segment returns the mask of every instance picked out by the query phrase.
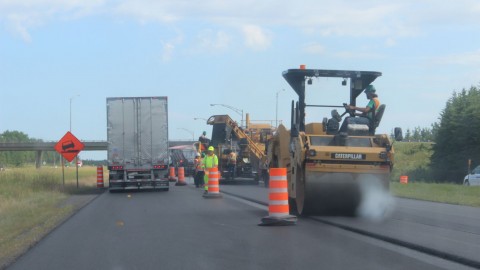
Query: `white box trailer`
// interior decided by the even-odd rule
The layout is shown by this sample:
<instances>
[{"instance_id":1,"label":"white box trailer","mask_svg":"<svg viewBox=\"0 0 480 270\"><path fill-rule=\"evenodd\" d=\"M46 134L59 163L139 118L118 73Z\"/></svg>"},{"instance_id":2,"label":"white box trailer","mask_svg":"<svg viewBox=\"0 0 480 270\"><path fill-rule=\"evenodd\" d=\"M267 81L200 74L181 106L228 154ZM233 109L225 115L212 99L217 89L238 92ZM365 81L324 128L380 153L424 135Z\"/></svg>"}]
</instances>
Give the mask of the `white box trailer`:
<instances>
[{"instance_id":1,"label":"white box trailer","mask_svg":"<svg viewBox=\"0 0 480 270\"><path fill-rule=\"evenodd\" d=\"M169 190L169 181L165 176L169 165L168 134L168 97L111 97L106 99L107 111L107 130L108 152L109 187L110 191L114 190L151 188Z\"/></svg>"}]
</instances>

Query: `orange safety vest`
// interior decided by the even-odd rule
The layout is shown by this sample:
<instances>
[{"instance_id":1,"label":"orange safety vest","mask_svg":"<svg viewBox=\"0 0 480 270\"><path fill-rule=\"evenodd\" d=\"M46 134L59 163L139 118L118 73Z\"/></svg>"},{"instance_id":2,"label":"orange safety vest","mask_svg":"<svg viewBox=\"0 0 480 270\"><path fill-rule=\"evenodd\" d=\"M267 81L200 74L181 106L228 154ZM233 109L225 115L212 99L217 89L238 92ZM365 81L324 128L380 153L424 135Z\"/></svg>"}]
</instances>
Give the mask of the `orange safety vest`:
<instances>
[{"instance_id":1,"label":"orange safety vest","mask_svg":"<svg viewBox=\"0 0 480 270\"><path fill-rule=\"evenodd\" d=\"M236 153L232 152L228 155L229 163L232 164L236 164Z\"/></svg>"},{"instance_id":2,"label":"orange safety vest","mask_svg":"<svg viewBox=\"0 0 480 270\"><path fill-rule=\"evenodd\" d=\"M204 166L201 158L195 158L194 163L196 171L204 171Z\"/></svg>"}]
</instances>

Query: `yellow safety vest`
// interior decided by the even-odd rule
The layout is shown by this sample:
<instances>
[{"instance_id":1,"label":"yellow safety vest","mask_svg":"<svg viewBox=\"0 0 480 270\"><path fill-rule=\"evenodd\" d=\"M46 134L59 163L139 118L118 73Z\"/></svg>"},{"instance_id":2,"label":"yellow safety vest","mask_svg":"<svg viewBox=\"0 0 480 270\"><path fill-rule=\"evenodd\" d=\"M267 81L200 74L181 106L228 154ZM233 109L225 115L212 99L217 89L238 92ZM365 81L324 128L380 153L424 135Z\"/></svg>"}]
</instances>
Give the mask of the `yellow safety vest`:
<instances>
[{"instance_id":1,"label":"yellow safety vest","mask_svg":"<svg viewBox=\"0 0 480 270\"><path fill-rule=\"evenodd\" d=\"M204 164L206 169L212 168L218 166L218 158L214 153L212 156L206 155L203 160L203 164Z\"/></svg>"}]
</instances>

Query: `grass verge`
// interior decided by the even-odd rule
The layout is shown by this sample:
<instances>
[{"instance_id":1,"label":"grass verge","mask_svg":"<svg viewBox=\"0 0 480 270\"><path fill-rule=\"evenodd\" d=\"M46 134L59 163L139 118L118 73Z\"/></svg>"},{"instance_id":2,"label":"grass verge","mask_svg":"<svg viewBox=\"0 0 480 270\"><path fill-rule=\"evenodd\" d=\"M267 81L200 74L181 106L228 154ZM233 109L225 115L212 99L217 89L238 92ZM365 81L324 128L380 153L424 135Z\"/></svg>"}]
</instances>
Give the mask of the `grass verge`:
<instances>
[{"instance_id":1,"label":"grass verge","mask_svg":"<svg viewBox=\"0 0 480 270\"><path fill-rule=\"evenodd\" d=\"M400 175L405 175L409 177L409 181L414 182L432 182L432 179L430 169L430 158L433 153L432 148L433 144L425 142L395 142L394 146L395 148L395 162L391 176L391 180L394 182L399 182Z\"/></svg>"},{"instance_id":2,"label":"grass verge","mask_svg":"<svg viewBox=\"0 0 480 270\"><path fill-rule=\"evenodd\" d=\"M414 183L402 184L394 182L391 182L390 189L393 195L399 197L445 203L480 207L480 186L465 186L454 184L444 184L422 183Z\"/></svg>"},{"instance_id":3,"label":"grass verge","mask_svg":"<svg viewBox=\"0 0 480 270\"><path fill-rule=\"evenodd\" d=\"M75 210L76 206L65 202L73 195L98 193L96 186L96 167L85 167L79 168L79 188L77 188L75 168L69 168L65 170L65 187L63 184L61 168L42 168L38 170L31 167L10 169L0 172L0 269L6 266L16 257L32 246Z\"/></svg>"}]
</instances>

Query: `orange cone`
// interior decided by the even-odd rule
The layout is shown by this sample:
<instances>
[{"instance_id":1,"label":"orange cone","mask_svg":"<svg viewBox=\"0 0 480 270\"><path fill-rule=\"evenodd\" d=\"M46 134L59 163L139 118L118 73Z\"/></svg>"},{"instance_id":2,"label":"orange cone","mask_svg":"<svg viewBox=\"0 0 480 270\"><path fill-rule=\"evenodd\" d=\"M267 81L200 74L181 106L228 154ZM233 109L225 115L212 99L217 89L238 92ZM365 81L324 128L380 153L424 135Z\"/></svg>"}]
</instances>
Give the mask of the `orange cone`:
<instances>
[{"instance_id":1,"label":"orange cone","mask_svg":"<svg viewBox=\"0 0 480 270\"><path fill-rule=\"evenodd\" d=\"M204 194L203 197L206 198L221 198L222 196L220 193L219 179L219 175L218 168L212 168L208 169L208 193Z\"/></svg>"},{"instance_id":2,"label":"orange cone","mask_svg":"<svg viewBox=\"0 0 480 270\"><path fill-rule=\"evenodd\" d=\"M175 167L170 167L169 170L169 178L168 178L170 182L174 182L176 181L175 172Z\"/></svg>"},{"instance_id":3,"label":"orange cone","mask_svg":"<svg viewBox=\"0 0 480 270\"><path fill-rule=\"evenodd\" d=\"M104 183L103 170L103 166L97 166L97 188L104 188Z\"/></svg>"},{"instance_id":4,"label":"orange cone","mask_svg":"<svg viewBox=\"0 0 480 270\"><path fill-rule=\"evenodd\" d=\"M287 173L286 168L270 168L269 189L269 215L261 219L262 223L258 224L263 226L272 225L296 225L297 217L289 214L288 192Z\"/></svg>"},{"instance_id":5,"label":"orange cone","mask_svg":"<svg viewBox=\"0 0 480 270\"><path fill-rule=\"evenodd\" d=\"M178 180L176 184L174 185L177 186L183 186L187 185L187 184L185 180L184 171L184 167L179 167L178 170Z\"/></svg>"}]
</instances>

